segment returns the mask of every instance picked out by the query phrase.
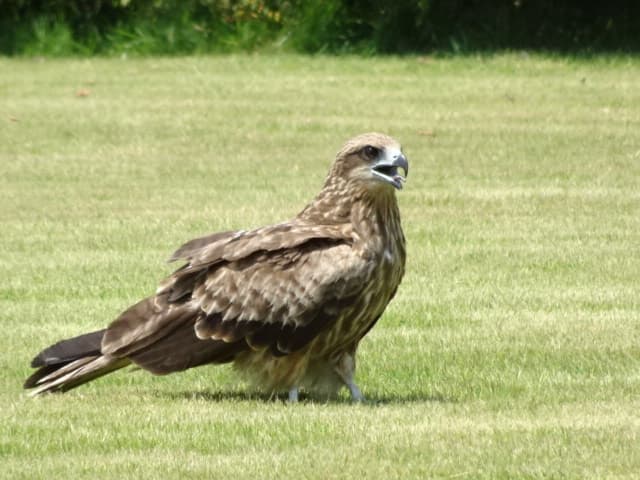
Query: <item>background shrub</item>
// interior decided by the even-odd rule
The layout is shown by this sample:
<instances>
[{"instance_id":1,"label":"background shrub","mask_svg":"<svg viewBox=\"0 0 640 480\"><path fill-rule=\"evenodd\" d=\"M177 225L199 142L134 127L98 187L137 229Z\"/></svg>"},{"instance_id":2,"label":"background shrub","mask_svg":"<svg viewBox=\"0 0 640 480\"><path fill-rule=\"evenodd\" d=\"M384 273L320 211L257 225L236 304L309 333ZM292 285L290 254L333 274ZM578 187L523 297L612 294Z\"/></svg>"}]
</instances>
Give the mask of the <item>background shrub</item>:
<instances>
[{"instance_id":1,"label":"background shrub","mask_svg":"<svg viewBox=\"0 0 640 480\"><path fill-rule=\"evenodd\" d=\"M134 54L172 54L283 49L305 52L408 53L434 51L468 51L506 49L537 49L584 52L610 50L637 51L640 45L640 2L629 0L614 0L607 2L584 2L577 0L403 0L389 1L341 0L314 1L308 0L83 0L0 0L0 53L33 55Z\"/></svg>"}]
</instances>

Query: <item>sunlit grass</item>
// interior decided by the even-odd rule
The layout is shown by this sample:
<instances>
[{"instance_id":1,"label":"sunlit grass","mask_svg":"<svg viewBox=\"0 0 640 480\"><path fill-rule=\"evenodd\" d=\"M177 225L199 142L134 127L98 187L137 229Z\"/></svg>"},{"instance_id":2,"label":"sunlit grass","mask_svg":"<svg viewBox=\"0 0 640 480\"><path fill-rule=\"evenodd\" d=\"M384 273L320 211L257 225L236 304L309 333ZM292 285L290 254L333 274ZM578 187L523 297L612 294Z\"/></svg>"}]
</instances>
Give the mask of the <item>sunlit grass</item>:
<instances>
[{"instance_id":1,"label":"sunlit grass","mask_svg":"<svg viewBox=\"0 0 640 480\"><path fill-rule=\"evenodd\" d=\"M0 59L0 306L2 383L0 425L1 474L9 478L202 478L457 477L461 478L634 477L640 469L640 295L640 61L605 57L592 62L514 55L496 57L372 59L287 56L65 61ZM320 187L335 152L351 135L374 129L401 139L411 165L407 187L399 196L409 250L408 271L397 298L360 348L358 380L370 403L354 406L344 400L327 404L310 397L295 407L254 395L225 368L201 368L164 378L125 370L64 395L27 400L21 389L31 357L42 347L58 339L105 325L129 304L154 291L157 281L173 268L162 262L182 241L211 231L264 225L294 216Z\"/></svg>"}]
</instances>

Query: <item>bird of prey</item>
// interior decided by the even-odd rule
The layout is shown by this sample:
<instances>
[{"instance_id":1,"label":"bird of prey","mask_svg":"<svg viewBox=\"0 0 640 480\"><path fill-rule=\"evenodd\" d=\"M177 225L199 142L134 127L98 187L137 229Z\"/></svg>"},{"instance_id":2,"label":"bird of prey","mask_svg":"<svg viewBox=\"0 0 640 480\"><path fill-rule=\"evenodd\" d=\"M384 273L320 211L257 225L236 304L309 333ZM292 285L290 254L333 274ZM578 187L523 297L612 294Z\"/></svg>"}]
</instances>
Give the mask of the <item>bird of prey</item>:
<instances>
[{"instance_id":1,"label":"bird of prey","mask_svg":"<svg viewBox=\"0 0 640 480\"><path fill-rule=\"evenodd\" d=\"M105 329L61 341L41 351L30 364L39 369L24 382L32 395L68 390L132 363L155 374L166 374L206 364L232 363L267 392L288 392L290 401L297 402L299 388L335 393L345 385L356 402L364 398L354 380L358 342L372 329L394 296L404 274L406 249L395 192L403 187L409 164L397 140L379 133L365 133L349 140L339 151L320 192L293 220L248 231L226 231L191 240L180 247L169 260L186 262L159 285L156 294L128 308Z\"/></svg>"}]
</instances>

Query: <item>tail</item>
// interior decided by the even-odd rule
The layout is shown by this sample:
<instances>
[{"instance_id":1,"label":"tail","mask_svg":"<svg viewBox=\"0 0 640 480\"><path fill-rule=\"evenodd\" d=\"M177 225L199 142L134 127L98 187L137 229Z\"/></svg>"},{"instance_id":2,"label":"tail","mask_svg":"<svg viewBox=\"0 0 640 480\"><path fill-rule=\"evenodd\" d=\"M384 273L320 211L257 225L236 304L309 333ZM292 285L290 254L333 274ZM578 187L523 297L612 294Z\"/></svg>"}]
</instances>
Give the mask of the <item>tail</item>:
<instances>
[{"instance_id":1,"label":"tail","mask_svg":"<svg viewBox=\"0 0 640 480\"><path fill-rule=\"evenodd\" d=\"M107 374L130 364L130 360L126 358L117 358L101 354L101 342L106 330L103 329L59 342L43 350L31 361L31 366L39 369L24 382L24 388L29 389L34 388L29 394L33 396L48 392L63 392Z\"/></svg>"}]
</instances>

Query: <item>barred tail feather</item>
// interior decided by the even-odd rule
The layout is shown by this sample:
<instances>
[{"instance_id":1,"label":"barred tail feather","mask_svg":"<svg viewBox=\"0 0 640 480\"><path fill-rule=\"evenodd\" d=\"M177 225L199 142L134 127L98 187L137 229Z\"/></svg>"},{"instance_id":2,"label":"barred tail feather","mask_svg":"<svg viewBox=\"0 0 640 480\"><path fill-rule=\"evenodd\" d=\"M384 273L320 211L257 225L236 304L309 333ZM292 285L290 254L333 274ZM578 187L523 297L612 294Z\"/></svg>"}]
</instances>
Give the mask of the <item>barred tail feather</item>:
<instances>
[{"instance_id":1,"label":"barred tail feather","mask_svg":"<svg viewBox=\"0 0 640 480\"><path fill-rule=\"evenodd\" d=\"M102 355L97 357L87 357L76 360L51 373L35 382L34 389L28 395L35 396L47 392L64 392L131 364L130 360L125 358L121 359Z\"/></svg>"},{"instance_id":2,"label":"barred tail feather","mask_svg":"<svg viewBox=\"0 0 640 480\"><path fill-rule=\"evenodd\" d=\"M35 368L39 367L65 364L84 356L96 356L101 354L101 345L106 329L92 332L60 341L46 348L33 358L30 365Z\"/></svg>"},{"instance_id":3,"label":"barred tail feather","mask_svg":"<svg viewBox=\"0 0 640 480\"><path fill-rule=\"evenodd\" d=\"M33 388L29 395L34 396L47 392L66 391L132 363L127 359L117 358L101 354L100 347L105 330L100 330L69 339L61 341L43 350L32 361L32 367L41 367L25 381L24 388Z\"/></svg>"}]
</instances>

